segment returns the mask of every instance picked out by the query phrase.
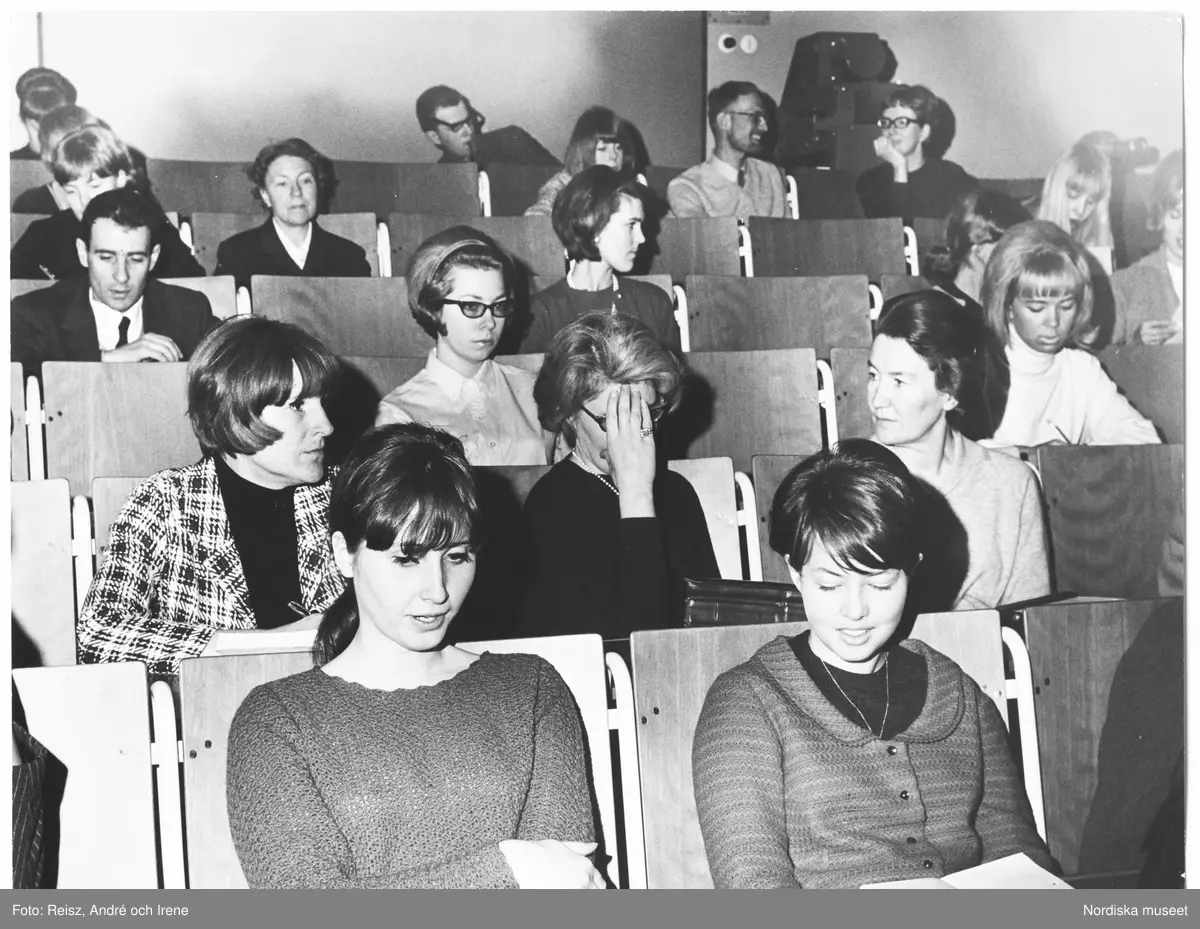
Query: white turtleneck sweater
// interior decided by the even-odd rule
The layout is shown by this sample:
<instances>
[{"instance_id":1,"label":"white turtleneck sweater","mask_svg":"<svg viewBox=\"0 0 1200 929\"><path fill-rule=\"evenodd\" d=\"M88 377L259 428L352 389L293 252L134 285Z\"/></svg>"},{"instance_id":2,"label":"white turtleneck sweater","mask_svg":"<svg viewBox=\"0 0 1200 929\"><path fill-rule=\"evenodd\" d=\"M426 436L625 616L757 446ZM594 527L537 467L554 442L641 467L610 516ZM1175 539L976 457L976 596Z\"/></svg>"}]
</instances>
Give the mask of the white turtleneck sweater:
<instances>
[{"instance_id":1,"label":"white turtleneck sweater","mask_svg":"<svg viewBox=\"0 0 1200 929\"><path fill-rule=\"evenodd\" d=\"M1160 442L1153 423L1138 413L1117 388L1094 356L1084 350L1065 348L1053 355L1035 352L1011 328L1006 353L1011 371L1011 383L1004 417L993 438L982 444L994 447L1050 444L1113 445L1156 444Z\"/></svg>"}]
</instances>

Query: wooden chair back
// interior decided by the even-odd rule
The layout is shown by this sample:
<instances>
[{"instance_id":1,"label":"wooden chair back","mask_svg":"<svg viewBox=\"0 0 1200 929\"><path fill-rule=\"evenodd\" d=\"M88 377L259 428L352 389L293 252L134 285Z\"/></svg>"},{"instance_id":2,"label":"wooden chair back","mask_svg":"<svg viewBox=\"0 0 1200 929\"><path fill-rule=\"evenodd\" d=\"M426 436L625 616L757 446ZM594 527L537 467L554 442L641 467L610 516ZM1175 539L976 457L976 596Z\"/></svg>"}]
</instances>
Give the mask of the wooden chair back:
<instances>
[{"instance_id":1,"label":"wooden chair back","mask_svg":"<svg viewBox=\"0 0 1200 929\"><path fill-rule=\"evenodd\" d=\"M145 664L131 662L13 670L13 680L27 719L29 732L55 757L48 768L43 800L49 822L46 834L59 833L56 884L59 889L156 889L159 885L148 685Z\"/></svg>"},{"instance_id":2,"label":"wooden chair back","mask_svg":"<svg viewBox=\"0 0 1200 929\"><path fill-rule=\"evenodd\" d=\"M73 494L86 494L97 476L147 476L163 468L193 464L201 455L187 415L186 363L110 364L99 362L45 362L42 367L45 400L47 476L67 478Z\"/></svg>"},{"instance_id":3,"label":"wooden chair back","mask_svg":"<svg viewBox=\"0 0 1200 929\"><path fill-rule=\"evenodd\" d=\"M26 429L25 385L22 366L19 362L11 362L10 367L10 474L12 481L26 481L29 477L28 439Z\"/></svg>"},{"instance_id":4,"label":"wooden chair back","mask_svg":"<svg viewBox=\"0 0 1200 929\"><path fill-rule=\"evenodd\" d=\"M203 277L163 279L163 283L181 287L204 294L208 299L214 316L221 320L230 319L237 315L236 287L232 276L223 275L219 277Z\"/></svg>"},{"instance_id":5,"label":"wooden chair back","mask_svg":"<svg viewBox=\"0 0 1200 929\"><path fill-rule=\"evenodd\" d=\"M1184 748L1184 645L1183 600L1176 598L1052 604L1022 611L1033 677L1048 841L1051 854L1061 863L1065 876L1106 877L1108 886L1133 886L1146 856L1141 844L1164 798L1173 768Z\"/></svg>"},{"instance_id":6,"label":"wooden chair back","mask_svg":"<svg viewBox=\"0 0 1200 929\"><path fill-rule=\"evenodd\" d=\"M541 187L562 169L551 166L531 166L497 163L489 164L486 170L488 176L491 202L491 213L493 217L519 217L537 201Z\"/></svg>"},{"instance_id":7,"label":"wooden chair back","mask_svg":"<svg viewBox=\"0 0 1200 929\"><path fill-rule=\"evenodd\" d=\"M670 458L731 457L736 470L749 472L753 453L809 454L823 447L817 398L816 359L812 349L780 349L736 352L691 352L688 356L689 370L680 407L659 426Z\"/></svg>"},{"instance_id":8,"label":"wooden chair back","mask_svg":"<svg viewBox=\"0 0 1200 929\"><path fill-rule=\"evenodd\" d=\"M181 664L180 685L186 827L190 888L246 887L229 829L225 793L228 732L236 710L255 686L308 670L313 664L308 651L187 659ZM552 663L570 688L579 707L590 750L596 795L608 848L616 863L616 823L609 731L605 663L602 640L596 635L466 643L462 647L472 652L537 653Z\"/></svg>"},{"instance_id":9,"label":"wooden chair back","mask_svg":"<svg viewBox=\"0 0 1200 929\"><path fill-rule=\"evenodd\" d=\"M814 168L795 168L788 172L795 179L797 190L799 218L804 220L823 219L863 219L864 215L854 182L854 173L841 170L830 170Z\"/></svg>"},{"instance_id":10,"label":"wooden chair back","mask_svg":"<svg viewBox=\"0 0 1200 929\"><path fill-rule=\"evenodd\" d=\"M10 213L10 246L16 244L25 233L31 224L38 220L46 218L43 214L28 214ZM16 165L19 162L9 162Z\"/></svg>"},{"instance_id":11,"label":"wooden chair back","mask_svg":"<svg viewBox=\"0 0 1200 929\"><path fill-rule=\"evenodd\" d=\"M720 457L669 461L668 468L686 478L696 492L702 507L721 577L729 579L741 579L742 571L733 464L729 457Z\"/></svg>"},{"instance_id":12,"label":"wooden chair back","mask_svg":"<svg viewBox=\"0 0 1200 929\"><path fill-rule=\"evenodd\" d=\"M1184 444L1186 427L1184 412L1184 345L1147 346L1131 345L1111 346L1099 354L1100 361L1113 380L1138 411L1153 422L1167 443Z\"/></svg>"},{"instance_id":13,"label":"wooden chair back","mask_svg":"<svg viewBox=\"0 0 1200 929\"><path fill-rule=\"evenodd\" d=\"M906 272L903 225L898 218L846 220L792 220L750 216L746 223L750 232L755 276L796 276L866 275L871 282L878 282L883 274L902 274Z\"/></svg>"},{"instance_id":14,"label":"wooden chair back","mask_svg":"<svg viewBox=\"0 0 1200 929\"><path fill-rule=\"evenodd\" d=\"M647 241L639 253L634 269L637 274L668 274L675 283L682 284L688 274L726 275L741 276L741 264L737 220L733 217L705 218L679 218L667 217L658 222L656 229L653 223L647 223Z\"/></svg>"},{"instance_id":15,"label":"wooden chair back","mask_svg":"<svg viewBox=\"0 0 1200 929\"><path fill-rule=\"evenodd\" d=\"M835 392L834 401L836 410L839 439L854 437L869 438L874 432L867 399L867 366L871 350L859 348L833 348L829 354Z\"/></svg>"},{"instance_id":16,"label":"wooden chair back","mask_svg":"<svg viewBox=\"0 0 1200 929\"><path fill-rule=\"evenodd\" d=\"M218 247L222 242L232 236L261 226L265 221L262 213L236 212L195 212L191 218L194 255L210 277L216 269ZM326 231L351 241L363 248L374 276L379 276L378 233L374 213L358 212L354 213L331 213L320 216L316 222Z\"/></svg>"},{"instance_id":17,"label":"wooden chair back","mask_svg":"<svg viewBox=\"0 0 1200 929\"><path fill-rule=\"evenodd\" d=\"M105 562L108 553L110 528L128 499L137 486L144 481L145 477L101 477L93 480L91 496L93 520L93 537L95 541L95 562L97 569Z\"/></svg>"},{"instance_id":18,"label":"wooden chair back","mask_svg":"<svg viewBox=\"0 0 1200 929\"><path fill-rule=\"evenodd\" d=\"M776 491L789 471L803 460L805 456L793 455L754 455L752 459L752 473L757 511L757 528L762 564L762 581L791 584L792 580L784 559L769 547L769 514Z\"/></svg>"},{"instance_id":19,"label":"wooden chair back","mask_svg":"<svg viewBox=\"0 0 1200 929\"><path fill-rule=\"evenodd\" d=\"M399 163L394 166L397 186L393 203L387 209L379 211L383 215L394 213L411 213L454 217L468 215L478 217L480 213L478 182L478 168L474 163L450 164Z\"/></svg>"},{"instance_id":20,"label":"wooden chair back","mask_svg":"<svg viewBox=\"0 0 1200 929\"><path fill-rule=\"evenodd\" d=\"M880 286L882 297L885 302L893 297L923 290L932 289L933 285L923 276L918 276L895 274L887 274L880 277Z\"/></svg>"},{"instance_id":21,"label":"wooden chair back","mask_svg":"<svg viewBox=\"0 0 1200 929\"><path fill-rule=\"evenodd\" d=\"M1036 461L1048 510L1048 525L1056 590L1091 596L1134 598L1157 596L1156 574L1166 533L1183 500L1184 452L1183 445L1139 445L1135 446L1044 446L1037 449Z\"/></svg>"},{"instance_id":22,"label":"wooden chair back","mask_svg":"<svg viewBox=\"0 0 1200 929\"><path fill-rule=\"evenodd\" d=\"M61 666L76 664L75 622L76 612L70 495L67 480L54 479L11 483L11 612L14 629L14 666Z\"/></svg>"},{"instance_id":23,"label":"wooden chair back","mask_svg":"<svg viewBox=\"0 0 1200 929\"><path fill-rule=\"evenodd\" d=\"M10 183L10 206L14 203L19 195L32 188L44 185L53 179L49 171L40 159L10 159L9 163ZM15 237L12 242L16 241Z\"/></svg>"},{"instance_id":24,"label":"wooden chair back","mask_svg":"<svg viewBox=\"0 0 1200 929\"><path fill-rule=\"evenodd\" d=\"M245 172L246 164L241 162L203 161L147 158L147 170L155 196L164 208L188 216L206 211L247 213L262 223L263 215L262 203L254 193Z\"/></svg>"},{"instance_id":25,"label":"wooden chair back","mask_svg":"<svg viewBox=\"0 0 1200 929\"><path fill-rule=\"evenodd\" d=\"M691 754L695 726L710 686L719 674L749 659L760 647L779 636L795 636L809 627L806 623L696 627L686 629L636 632L631 635L632 668L637 716L648 887L679 889L712 886L693 793ZM999 615L993 611L924 614L917 619L912 635L957 661L1007 716Z\"/></svg>"},{"instance_id":26,"label":"wooden chair back","mask_svg":"<svg viewBox=\"0 0 1200 929\"><path fill-rule=\"evenodd\" d=\"M870 348L871 334L867 280L865 276L807 277L742 277L689 275L686 284L690 346L692 351L738 351L798 348L812 348L818 358L827 358L831 346Z\"/></svg>"},{"instance_id":27,"label":"wooden chair back","mask_svg":"<svg viewBox=\"0 0 1200 929\"><path fill-rule=\"evenodd\" d=\"M323 278L255 275L251 280L251 297L254 314L294 323L324 341L337 355L388 358L427 356L433 341L414 319L408 305L407 282L402 278Z\"/></svg>"},{"instance_id":28,"label":"wooden chair back","mask_svg":"<svg viewBox=\"0 0 1200 929\"><path fill-rule=\"evenodd\" d=\"M628 275L624 279L638 280L658 287L674 300L676 297L674 290L674 286L670 274L662 274Z\"/></svg>"},{"instance_id":29,"label":"wooden chair back","mask_svg":"<svg viewBox=\"0 0 1200 929\"><path fill-rule=\"evenodd\" d=\"M946 245L946 240L948 221L944 218L915 217L911 224L915 234L919 266L920 270L924 272L925 260L931 248Z\"/></svg>"}]
</instances>

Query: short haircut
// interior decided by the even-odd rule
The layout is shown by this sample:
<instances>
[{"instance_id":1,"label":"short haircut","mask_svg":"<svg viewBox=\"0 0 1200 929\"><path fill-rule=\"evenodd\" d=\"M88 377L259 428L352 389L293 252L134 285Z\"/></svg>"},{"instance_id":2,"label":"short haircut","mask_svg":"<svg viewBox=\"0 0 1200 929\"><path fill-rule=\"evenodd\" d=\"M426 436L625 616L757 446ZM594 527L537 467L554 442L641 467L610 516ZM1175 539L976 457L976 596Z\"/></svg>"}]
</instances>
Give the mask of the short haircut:
<instances>
[{"instance_id":1,"label":"short haircut","mask_svg":"<svg viewBox=\"0 0 1200 929\"><path fill-rule=\"evenodd\" d=\"M942 101L924 85L899 85L889 94L883 106L883 110L895 107L903 107L912 110L919 124L935 126L941 115Z\"/></svg>"},{"instance_id":2,"label":"short haircut","mask_svg":"<svg viewBox=\"0 0 1200 929\"><path fill-rule=\"evenodd\" d=\"M593 165L574 176L556 197L551 214L553 228L564 246L570 259L597 261L600 256L595 240L621 206L621 197L628 197L645 205L646 199L645 191L635 179L625 178L607 165Z\"/></svg>"},{"instance_id":3,"label":"short haircut","mask_svg":"<svg viewBox=\"0 0 1200 929\"><path fill-rule=\"evenodd\" d=\"M434 339L446 334L440 301L450 293L454 286L454 272L461 268L498 271L502 276L506 295L511 295L514 287L515 271L512 259L491 237L466 225L458 225L437 233L420 244L411 257L406 272L409 306L415 320Z\"/></svg>"},{"instance_id":4,"label":"short haircut","mask_svg":"<svg viewBox=\"0 0 1200 929\"><path fill-rule=\"evenodd\" d=\"M1151 229L1160 229L1165 215L1183 203L1184 181L1184 154L1182 149L1177 149L1164 157L1156 168L1153 177L1149 206L1150 214L1148 222Z\"/></svg>"},{"instance_id":5,"label":"short haircut","mask_svg":"<svg viewBox=\"0 0 1200 929\"><path fill-rule=\"evenodd\" d=\"M89 176L102 177L114 176L123 171L132 177L134 169L130 153L127 147L110 129L100 126L87 126L64 137L54 149L51 165L53 174L58 183L64 185Z\"/></svg>"},{"instance_id":6,"label":"short haircut","mask_svg":"<svg viewBox=\"0 0 1200 929\"><path fill-rule=\"evenodd\" d=\"M276 159L286 156L298 157L307 162L313 171L316 180L319 211L325 211L336 190L337 180L333 162L301 138L294 137L268 144L261 149L253 162L245 171L253 186L252 195L255 202L262 206L260 191L265 189L267 171Z\"/></svg>"},{"instance_id":7,"label":"short haircut","mask_svg":"<svg viewBox=\"0 0 1200 929\"><path fill-rule=\"evenodd\" d=\"M299 398L327 398L335 391L340 371L339 361L323 342L294 325L261 317L234 317L218 325L200 343L188 364L188 413L195 434L205 455L252 455L276 442L283 435L260 418L266 406L284 404L293 390L293 363L299 370L303 384Z\"/></svg>"},{"instance_id":8,"label":"short haircut","mask_svg":"<svg viewBox=\"0 0 1200 929\"><path fill-rule=\"evenodd\" d=\"M839 566L847 570L900 570L910 575L919 563L924 547L922 491L898 457L891 451L867 439L845 439L833 451L819 451L793 468L778 487L770 509L769 544L798 572L806 563L818 538Z\"/></svg>"},{"instance_id":9,"label":"short haircut","mask_svg":"<svg viewBox=\"0 0 1200 929\"><path fill-rule=\"evenodd\" d=\"M1069 234L1053 223L1043 220L1032 220L1013 227L1002 236L990 258L983 277L980 300L988 324L1003 346L1009 342L1008 327L1013 300L1019 298L1076 296L1078 310L1070 338L1077 342L1090 330L1094 298L1094 290L1089 262L1084 248Z\"/></svg>"},{"instance_id":10,"label":"short haircut","mask_svg":"<svg viewBox=\"0 0 1200 929\"><path fill-rule=\"evenodd\" d=\"M1112 178L1110 161L1100 148L1085 142L1078 142L1060 156L1046 177L1036 218L1054 223L1066 232L1071 233L1068 193L1087 193L1096 199L1096 205L1091 215L1073 234L1085 246L1113 247L1114 242L1111 229L1110 206Z\"/></svg>"},{"instance_id":11,"label":"short haircut","mask_svg":"<svg viewBox=\"0 0 1200 929\"><path fill-rule=\"evenodd\" d=\"M416 102L416 114L422 131L429 131L437 129L437 121L434 114L438 109L454 107L461 103L466 105L468 111L472 110L469 100L455 89L446 85L435 85L421 93Z\"/></svg>"},{"instance_id":12,"label":"short haircut","mask_svg":"<svg viewBox=\"0 0 1200 929\"><path fill-rule=\"evenodd\" d=\"M947 422L968 438L975 440L991 437L1002 420L1009 381L1001 345L980 314L966 309L946 293L935 289L895 296L884 303L877 323L876 338L884 336L903 341L926 362L933 374L936 388L956 400L956 406L947 412Z\"/></svg>"},{"instance_id":13,"label":"short haircut","mask_svg":"<svg viewBox=\"0 0 1200 929\"><path fill-rule=\"evenodd\" d=\"M577 437L570 420L586 403L611 384L636 384L648 381L654 388L658 399L669 412L679 405L683 373L679 360L661 345L644 323L626 314L597 311L583 315L559 331L550 343L534 386L534 396L541 426L549 432L561 433L572 448Z\"/></svg>"},{"instance_id":14,"label":"short haircut","mask_svg":"<svg viewBox=\"0 0 1200 929\"><path fill-rule=\"evenodd\" d=\"M709 125L715 137L717 133L717 117L740 97L752 94L762 97L762 93L756 85L750 82L740 81L728 81L710 91L707 100L707 113Z\"/></svg>"},{"instance_id":15,"label":"short haircut","mask_svg":"<svg viewBox=\"0 0 1200 929\"><path fill-rule=\"evenodd\" d=\"M145 228L149 230L149 245L151 249L161 242L163 215L148 200L131 185L99 194L92 198L83 212L78 236L89 248L91 231L96 221L103 218L109 219L121 227L130 230Z\"/></svg>"},{"instance_id":16,"label":"short haircut","mask_svg":"<svg viewBox=\"0 0 1200 929\"><path fill-rule=\"evenodd\" d=\"M389 551L399 539L404 554L419 559L429 552L464 545L475 551L483 544L481 507L474 475L459 439L436 428L416 423L383 425L366 431L352 448L333 481L328 515L330 532L341 532L351 553L364 546L374 551ZM340 654L353 639L360 624L352 580L321 621L313 651L316 664L321 666Z\"/></svg>"},{"instance_id":17,"label":"short haircut","mask_svg":"<svg viewBox=\"0 0 1200 929\"><path fill-rule=\"evenodd\" d=\"M612 110L601 106L593 106L584 112L577 120L564 155L564 169L572 176L595 164L596 148L599 142L621 143L623 168L633 163L632 141L623 120Z\"/></svg>"},{"instance_id":18,"label":"short haircut","mask_svg":"<svg viewBox=\"0 0 1200 929\"><path fill-rule=\"evenodd\" d=\"M77 105L66 105L48 114L40 121L38 134L43 158L49 160L58 144L68 135L88 126L98 126L109 128L105 123L85 108Z\"/></svg>"},{"instance_id":19,"label":"short haircut","mask_svg":"<svg viewBox=\"0 0 1200 929\"><path fill-rule=\"evenodd\" d=\"M922 269L926 278L936 283L948 283L954 279L974 246L997 242L1006 230L1031 218L1027 210L1016 200L1001 192L978 188L962 196L947 218L946 246L936 246L929 250Z\"/></svg>"}]
</instances>

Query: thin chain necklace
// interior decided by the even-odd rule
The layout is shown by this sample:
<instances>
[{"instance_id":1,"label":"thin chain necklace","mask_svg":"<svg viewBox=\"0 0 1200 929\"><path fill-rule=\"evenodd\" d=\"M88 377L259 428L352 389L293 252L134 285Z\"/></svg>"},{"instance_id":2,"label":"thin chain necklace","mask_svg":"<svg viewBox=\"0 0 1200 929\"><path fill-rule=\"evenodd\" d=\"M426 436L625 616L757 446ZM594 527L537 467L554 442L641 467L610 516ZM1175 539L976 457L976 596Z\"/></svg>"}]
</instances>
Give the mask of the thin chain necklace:
<instances>
[{"instance_id":1,"label":"thin chain necklace","mask_svg":"<svg viewBox=\"0 0 1200 929\"><path fill-rule=\"evenodd\" d=\"M596 477L607 488L619 497L619 491L609 479L589 463L585 461L581 455L572 450L571 456L577 465L586 472Z\"/></svg>"},{"instance_id":2,"label":"thin chain necklace","mask_svg":"<svg viewBox=\"0 0 1200 929\"><path fill-rule=\"evenodd\" d=\"M838 690L860 717L868 731L875 735L863 713L845 692L822 657L818 656L829 677ZM878 737L882 740L890 705L890 677L888 656L885 656L884 666L885 674L885 709Z\"/></svg>"}]
</instances>

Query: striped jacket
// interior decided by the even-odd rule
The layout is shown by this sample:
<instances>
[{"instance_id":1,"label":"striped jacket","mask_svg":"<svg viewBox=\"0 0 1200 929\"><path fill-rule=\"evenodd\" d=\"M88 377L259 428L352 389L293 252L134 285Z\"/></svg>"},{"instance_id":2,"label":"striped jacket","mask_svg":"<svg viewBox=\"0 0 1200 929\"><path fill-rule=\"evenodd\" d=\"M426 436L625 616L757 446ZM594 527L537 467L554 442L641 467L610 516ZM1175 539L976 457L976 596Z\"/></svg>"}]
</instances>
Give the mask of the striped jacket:
<instances>
[{"instance_id":1,"label":"striped jacket","mask_svg":"<svg viewBox=\"0 0 1200 929\"><path fill-rule=\"evenodd\" d=\"M135 489L111 528L108 556L92 583L82 608L78 631L78 649L84 663L137 660L145 662L152 674L177 673L180 660L200 655L216 631L257 628L242 565L227 518L212 458L187 467L160 471ZM331 605L346 583L334 564L328 536L327 516L330 488L328 479L318 484L298 487L294 496L299 574L303 605L307 613L321 612Z\"/></svg>"}]
</instances>

